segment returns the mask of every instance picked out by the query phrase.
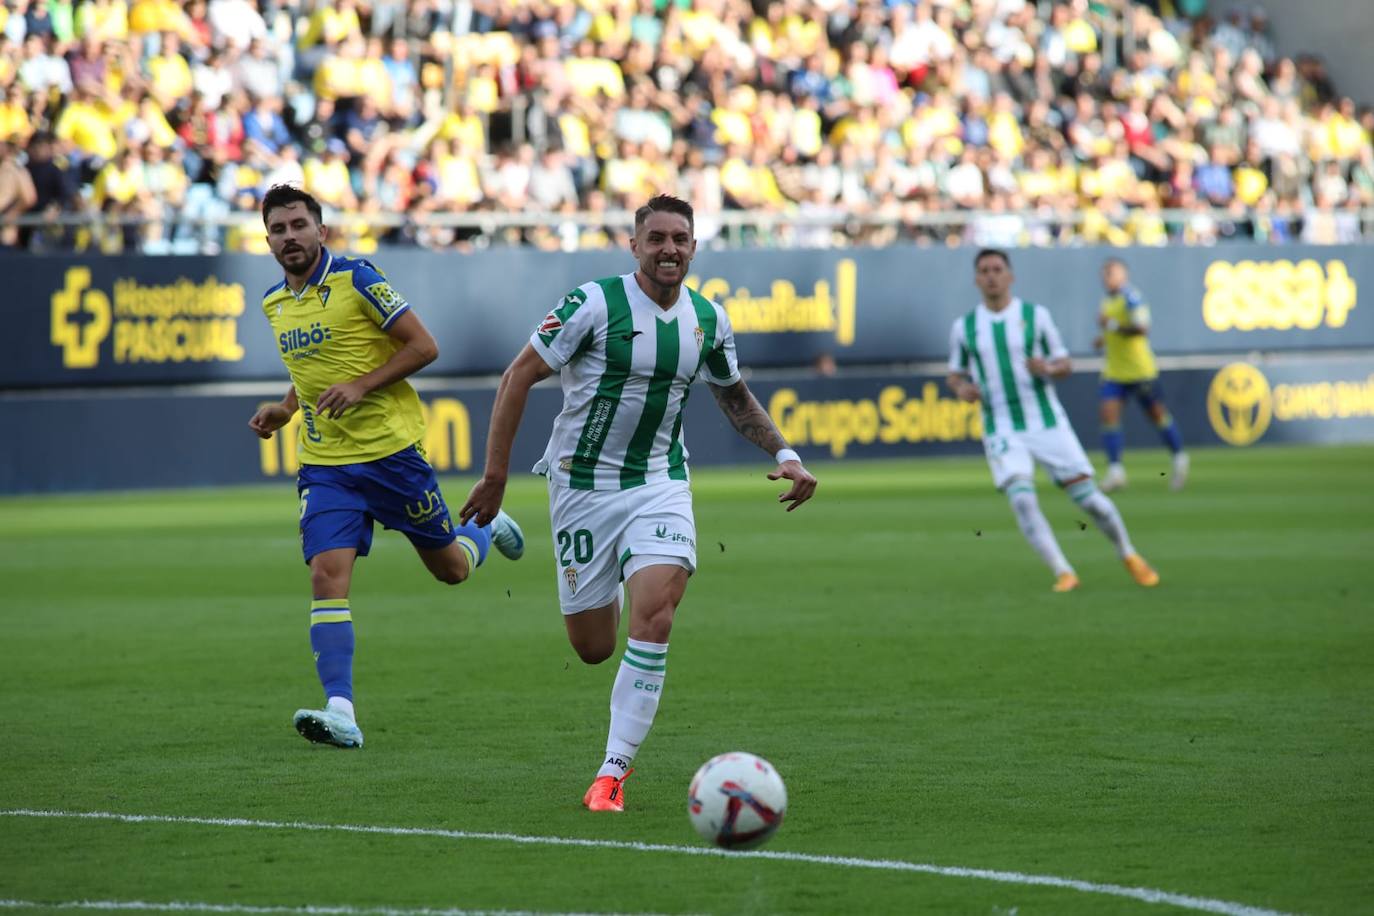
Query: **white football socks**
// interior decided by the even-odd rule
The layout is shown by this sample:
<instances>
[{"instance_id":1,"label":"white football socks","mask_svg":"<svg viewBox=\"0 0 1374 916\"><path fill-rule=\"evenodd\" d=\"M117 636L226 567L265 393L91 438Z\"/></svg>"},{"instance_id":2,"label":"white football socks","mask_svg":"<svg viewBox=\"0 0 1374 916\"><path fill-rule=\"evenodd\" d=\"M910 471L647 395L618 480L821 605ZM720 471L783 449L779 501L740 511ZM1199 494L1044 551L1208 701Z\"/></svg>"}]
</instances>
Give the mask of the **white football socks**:
<instances>
[{"instance_id":1,"label":"white football socks","mask_svg":"<svg viewBox=\"0 0 1374 916\"><path fill-rule=\"evenodd\" d=\"M337 696L327 698L326 710L339 713L343 715L350 721L356 722L354 706L350 700Z\"/></svg>"},{"instance_id":2,"label":"white football socks","mask_svg":"<svg viewBox=\"0 0 1374 916\"><path fill-rule=\"evenodd\" d=\"M605 760L596 775L623 778L628 771L635 755L650 730L660 701L665 674L668 645L629 639L612 690L610 708L611 713Z\"/></svg>"},{"instance_id":3,"label":"white football socks","mask_svg":"<svg viewBox=\"0 0 1374 916\"><path fill-rule=\"evenodd\" d=\"M1104 533L1117 549L1122 559L1135 553L1134 548L1129 538L1122 516L1112 500L1098 489L1092 480L1088 479L1072 485L1067 488L1068 495L1085 511L1089 514L1099 529Z\"/></svg>"},{"instance_id":4,"label":"white football socks","mask_svg":"<svg viewBox=\"0 0 1374 916\"><path fill-rule=\"evenodd\" d=\"M1039 506L1033 485L1018 480L1009 485L1006 492L1019 526L1025 538L1056 575L1073 572L1054 535L1048 522Z\"/></svg>"}]
</instances>

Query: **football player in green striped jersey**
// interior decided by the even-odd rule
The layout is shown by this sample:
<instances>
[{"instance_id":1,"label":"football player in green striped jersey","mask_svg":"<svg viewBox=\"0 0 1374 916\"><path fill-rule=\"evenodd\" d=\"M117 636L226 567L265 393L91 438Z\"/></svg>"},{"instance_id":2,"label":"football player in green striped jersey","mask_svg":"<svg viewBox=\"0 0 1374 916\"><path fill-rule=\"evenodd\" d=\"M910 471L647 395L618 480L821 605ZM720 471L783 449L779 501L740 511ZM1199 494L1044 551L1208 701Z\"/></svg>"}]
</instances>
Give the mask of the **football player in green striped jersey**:
<instances>
[{"instance_id":1,"label":"football player in green striped jersey","mask_svg":"<svg viewBox=\"0 0 1374 916\"><path fill-rule=\"evenodd\" d=\"M691 205L663 194L637 210L631 249L639 265L636 272L586 283L566 295L537 326L528 343L503 374L491 421L484 472L459 515L480 525L497 516L504 495L512 445L531 386L558 371L565 401L535 472L547 477L561 607L570 643L584 661L595 665L613 656L617 645L623 581L630 600L629 638L612 688L610 726L605 755L583 802L592 811L623 811L625 777L654 720L662 695L671 626L698 558L682 415L692 382L702 376L734 428L777 462L769 480L787 479L791 487L778 498L791 511L810 499L817 484L740 377L730 321L724 309L683 285L696 249Z\"/></svg>"},{"instance_id":2,"label":"football player in green striped jersey","mask_svg":"<svg viewBox=\"0 0 1374 916\"><path fill-rule=\"evenodd\" d=\"M1034 487L1035 464L1043 465L1056 485L1064 489L1113 543L1131 576L1142 586L1158 585L1159 576L1134 549L1116 505L1094 484L1092 467L1055 392L1053 382L1072 373L1070 357L1047 308L1011 296L1013 275L1008 254L998 249L984 249L975 257L975 280L983 302L952 324L948 384L961 400L982 403L983 443L995 486L1006 494L1024 536L1056 575L1055 592L1076 590L1080 580L1067 560L1039 506Z\"/></svg>"}]
</instances>

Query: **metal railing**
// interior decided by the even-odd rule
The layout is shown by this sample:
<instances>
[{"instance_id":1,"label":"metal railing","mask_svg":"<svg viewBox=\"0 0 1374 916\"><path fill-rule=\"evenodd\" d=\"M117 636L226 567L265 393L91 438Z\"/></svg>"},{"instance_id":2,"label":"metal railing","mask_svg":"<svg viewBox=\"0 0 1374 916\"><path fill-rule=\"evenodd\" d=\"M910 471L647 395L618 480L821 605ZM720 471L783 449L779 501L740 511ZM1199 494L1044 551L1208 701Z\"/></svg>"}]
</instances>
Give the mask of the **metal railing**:
<instances>
[{"instance_id":1,"label":"metal railing","mask_svg":"<svg viewBox=\"0 0 1374 916\"><path fill-rule=\"evenodd\" d=\"M782 212L735 210L696 214L697 240L707 247L839 248L875 244L975 244L1005 247L1101 244L1210 244L1228 241L1299 242L1341 244L1374 241L1374 208L1301 211L1283 214L1236 209L1122 210L1110 213L1092 209L1069 212L960 210L912 213L866 213L821 208ZM608 247L633 227L633 211L507 212L344 213L326 210L325 220L335 238L354 245L476 249L514 245L543 245L568 250ZM261 218L256 212L189 216L173 213L158 219L136 214L66 212L52 216L28 214L0 222L24 230L24 250L36 252L70 251L159 254L186 254L265 250Z\"/></svg>"}]
</instances>

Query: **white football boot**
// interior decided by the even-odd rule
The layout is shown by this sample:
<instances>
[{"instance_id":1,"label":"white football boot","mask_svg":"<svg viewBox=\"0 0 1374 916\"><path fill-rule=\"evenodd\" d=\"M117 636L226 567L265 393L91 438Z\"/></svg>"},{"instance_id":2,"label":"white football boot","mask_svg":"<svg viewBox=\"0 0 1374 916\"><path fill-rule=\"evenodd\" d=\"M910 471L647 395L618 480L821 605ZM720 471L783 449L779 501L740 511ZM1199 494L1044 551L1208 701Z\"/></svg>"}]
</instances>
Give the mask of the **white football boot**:
<instances>
[{"instance_id":1,"label":"white football boot","mask_svg":"<svg viewBox=\"0 0 1374 916\"><path fill-rule=\"evenodd\" d=\"M514 519L503 510L499 510L490 525L491 542L504 557L511 560L517 560L523 555L525 544L522 531Z\"/></svg>"},{"instance_id":2,"label":"white football boot","mask_svg":"<svg viewBox=\"0 0 1374 916\"><path fill-rule=\"evenodd\" d=\"M342 748L361 748L363 744L363 734L355 722L341 712L329 709L300 709L294 714L293 723L297 731L311 742L331 745Z\"/></svg>"},{"instance_id":3,"label":"white football boot","mask_svg":"<svg viewBox=\"0 0 1374 916\"><path fill-rule=\"evenodd\" d=\"M1179 491L1185 486L1188 476L1190 463L1189 456L1184 452L1179 452L1173 456L1171 481L1170 485L1172 490Z\"/></svg>"}]
</instances>

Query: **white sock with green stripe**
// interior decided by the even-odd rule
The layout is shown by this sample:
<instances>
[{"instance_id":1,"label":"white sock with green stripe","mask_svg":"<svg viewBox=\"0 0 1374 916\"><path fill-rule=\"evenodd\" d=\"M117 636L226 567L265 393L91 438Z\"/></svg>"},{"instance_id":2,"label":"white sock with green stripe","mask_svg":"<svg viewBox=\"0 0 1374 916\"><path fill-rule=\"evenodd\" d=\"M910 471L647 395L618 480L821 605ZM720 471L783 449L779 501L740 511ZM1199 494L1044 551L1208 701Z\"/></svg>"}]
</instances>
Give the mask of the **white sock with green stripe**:
<instances>
[{"instance_id":1,"label":"white sock with green stripe","mask_svg":"<svg viewBox=\"0 0 1374 916\"><path fill-rule=\"evenodd\" d=\"M651 728L660 700L666 669L667 644L651 643L630 638L611 693L611 718L605 760L598 772L598 776L624 777L641 744Z\"/></svg>"},{"instance_id":2,"label":"white sock with green stripe","mask_svg":"<svg viewBox=\"0 0 1374 916\"><path fill-rule=\"evenodd\" d=\"M1066 491L1075 502L1092 517L1096 525L1112 541L1122 559L1135 553L1121 515L1112 500L1099 490L1092 479L1087 479L1069 486Z\"/></svg>"},{"instance_id":3,"label":"white sock with green stripe","mask_svg":"<svg viewBox=\"0 0 1374 916\"><path fill-rule=\"evenodd\" d=\"M1056 575L1073 572L1054 535L1052 530L1039 505L1034 487L1030 482L1016 479L1005 489L1019 526L1025 538Z\"/></svg>"}]
</instances>

